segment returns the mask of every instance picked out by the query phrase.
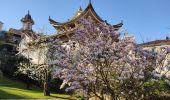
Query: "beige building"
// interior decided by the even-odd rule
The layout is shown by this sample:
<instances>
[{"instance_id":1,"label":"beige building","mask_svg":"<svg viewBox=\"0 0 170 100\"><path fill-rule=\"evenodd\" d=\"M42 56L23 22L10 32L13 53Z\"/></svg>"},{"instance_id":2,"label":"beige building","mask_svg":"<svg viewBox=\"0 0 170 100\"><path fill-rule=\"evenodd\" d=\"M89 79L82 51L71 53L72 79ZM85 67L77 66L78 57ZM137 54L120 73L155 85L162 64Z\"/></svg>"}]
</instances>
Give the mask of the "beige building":
<instances>
[{"instance_id":1,"label":"beige building","mask_svg":"<svg viewBox=\"0 0 170 100\"><path fill-rule=\"evenodd\" d=\"M160 51L161 53L164 48L169 48L170 50L170 41L168 37L164 40L157 40L141 44L139 45L145 50L151 50L152 51L153 50L159 53ZM170 66L166 67L164 67L168 65L167 64L170 60L170 55L167 55L165 60L163 61L163 65L156 69L157 72L161 73L161 75L166 75L169 79L170 77L170 69L168 67Z\"/></svg>"},{"instance_id":2,"label":"beige building","mask_svg":"<svg viewBox=\"0 0 170 100\"><path fill-rule=\"evenodd\" d=\"M11 33L20 37L18 41L19 41L19 44L17 50L20 52L17 54L20 54L26 57L27 58L31 59L32 63L40 63L38 62L42 61L41 59L40 61L37 59L41 58L43 58L38 56L39 52L39 51L36 47L33 49L28 49L30 48L29 44L30 42L34 42L38 41L39 37L39 35L34 32L32 28L32 27L34 24L34 20L33 20L31 15L30 14L28 10L28 12L21 20L22 24L23 24L21 28L19 29L15 29L11 28L9 29L9 33ZM46 55L42 55L40 56L44 56Z\"/></svg>"}]
</instances>

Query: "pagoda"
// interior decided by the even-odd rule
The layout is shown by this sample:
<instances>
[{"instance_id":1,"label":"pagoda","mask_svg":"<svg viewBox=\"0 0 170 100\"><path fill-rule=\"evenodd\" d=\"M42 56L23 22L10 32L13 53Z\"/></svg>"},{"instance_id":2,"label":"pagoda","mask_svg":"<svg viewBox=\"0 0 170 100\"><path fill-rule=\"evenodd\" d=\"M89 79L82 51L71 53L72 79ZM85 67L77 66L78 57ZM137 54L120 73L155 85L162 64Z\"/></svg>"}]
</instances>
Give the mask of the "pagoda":
<instances>
[{"instance_id":1,"label":"pagoda","mask_svg":"<svg viewBox=\"0 0 170 100\"><path fill-rule=\"evenodd\" d=\"M22 37L24 35L25 35L32 38L36 38L36 36L32 29L33 24L34 26L34 21L31 16L29 10L28 13L20 20L22 24L22 25L21 29L15 29L11 28L10 27L9 32L19 36Z\"/></svg>"},{"instance_id":2,"label":"pagoda","mask_svg":"<svg viewBox=\"0 0 170 100\"><path fill-rule=\"evenodd\" d=\"M58 33L53 36L56 38L60 38L66 40L64 39L68 40L69 37L73 34L75 29L78 27L78 23L82 18L86 19L90 17L95 23L101 23L106 22L104 23L108 24L106 21L101 19L95 11L91 3L91 1L90 1L86 9L84 10L82 10L81 6L73 17L74 18L72 18L66 22L62 23L58 22L54 20L50 17L49 16L49 21L52 26L56 29ZM123 24L122 20L121 22L115 25L111 25L117 30L119 30L119 28L121 28Z\"/></svg>"}]
</instances>

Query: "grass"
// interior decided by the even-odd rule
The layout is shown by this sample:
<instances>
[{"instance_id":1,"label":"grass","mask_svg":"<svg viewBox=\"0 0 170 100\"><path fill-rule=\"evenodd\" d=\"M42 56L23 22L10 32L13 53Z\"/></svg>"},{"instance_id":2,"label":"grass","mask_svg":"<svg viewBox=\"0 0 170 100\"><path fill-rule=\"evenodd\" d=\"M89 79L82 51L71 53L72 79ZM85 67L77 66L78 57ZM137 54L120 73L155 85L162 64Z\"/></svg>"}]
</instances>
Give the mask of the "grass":
<instances>
[{"instance_id":1,"label":"grass","mask_svg":"<svg viewBox=\"0 0 170 100\"><path fill-rule=\"evenodd\" d=\"M31 89L27 90L29 89L25 89L25 84L24 84L21 82L11 80L4 77L2 79L0 76L0 99L40 99L44 98L45 99L51 99L64 100L62 99L69 100L76 100L76 98L72 97L69 95L63 94L51 93L51 96L43 96L43 91L40 89L31 87Z\"/></svg>"}]
</instances>

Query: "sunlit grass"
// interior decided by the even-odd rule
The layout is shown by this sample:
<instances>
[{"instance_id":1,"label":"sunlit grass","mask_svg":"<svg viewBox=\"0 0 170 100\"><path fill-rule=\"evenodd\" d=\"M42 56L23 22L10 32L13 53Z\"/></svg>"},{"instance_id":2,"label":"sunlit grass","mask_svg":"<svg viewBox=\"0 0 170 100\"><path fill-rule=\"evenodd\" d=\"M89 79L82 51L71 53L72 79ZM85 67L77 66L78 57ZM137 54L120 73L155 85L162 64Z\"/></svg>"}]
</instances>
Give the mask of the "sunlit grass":
<instances>
[{"instance_id":1,"label":"sunlit grass","mask_svg":"<svg viewBox=\"0 0 170 100\"><path fill-rule=\"evenodd\" d=\"M23 99L32 98L30 99L37 98L54 98L69 99L75 100L75 98L74 98L69 95L52 93L51 96L43 96L43 91L40 89L36 88L32 88L28 90L29 89L25 89L25 84L24 84L20 82L10 80L6 78L0 78L0 99Z\"/></svg>"}]
</instances>

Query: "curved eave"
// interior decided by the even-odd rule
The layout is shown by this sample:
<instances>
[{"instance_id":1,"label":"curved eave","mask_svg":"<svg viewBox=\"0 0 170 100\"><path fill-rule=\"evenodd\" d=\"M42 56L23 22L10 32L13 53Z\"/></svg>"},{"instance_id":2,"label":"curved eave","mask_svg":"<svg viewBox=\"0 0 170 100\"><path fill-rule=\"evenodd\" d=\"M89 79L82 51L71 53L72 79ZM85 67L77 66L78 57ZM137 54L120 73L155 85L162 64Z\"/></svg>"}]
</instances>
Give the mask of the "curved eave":
<instances>
[{"instance_id":1,"label":"curved eave","mask_svg":"<svg viewBox=\"0 0 170 100\"><path fill-rule=\"evenodd\" d=\"M33 24L34 26L34 20L32 19L27 19L23 18L22 17L21 22L29 22Z\"/></svg>"},{"instance_id":2,"label":"curved eave","mask_svg":"<svg viewBox=\"0 0 170 100\"><path fill-rule=\"evenodd\" d=\"M49 17L49 20L50 24L55 25L59 23L60 22L57 22Z\"/></svg>"},{"instance_id":3,"label":"curved eave","mask_svg":"<svg viewBox=\"0 0 170 100\"><path fill-rule=\"evenodd\" d=\"M112 26L117 30L123 26L123 21L121 21L121 22L115 25Z\"/></svg>"}]
</instances>

